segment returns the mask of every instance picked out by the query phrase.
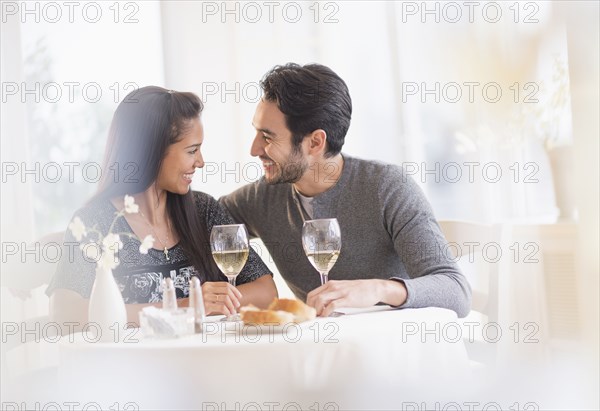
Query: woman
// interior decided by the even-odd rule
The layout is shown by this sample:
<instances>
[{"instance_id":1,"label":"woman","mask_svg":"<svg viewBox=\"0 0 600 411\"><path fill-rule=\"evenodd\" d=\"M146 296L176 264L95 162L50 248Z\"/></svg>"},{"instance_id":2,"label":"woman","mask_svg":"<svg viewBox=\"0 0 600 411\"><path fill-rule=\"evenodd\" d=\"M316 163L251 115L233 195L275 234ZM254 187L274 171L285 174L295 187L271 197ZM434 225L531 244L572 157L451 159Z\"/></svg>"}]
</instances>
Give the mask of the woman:
<instances>
[{"instance_id":1,"label":"woman","mask_svg":"<svg viewBox=\"0 0 600 411\"><path fill-rule=\"evenodd\" d=\"M151 304L160 305L161 298L160 285L163 278L170 276L175 284L179 306L187 306L189 294L188 284L191 275L199 275L207 312L231 315L242 305L251 303L264 308L277 294L271 273L252 249L247 264L237 278L238 287L230 286L213 261L209 246L209 234L213 225L234 223L216 200L207 194L191 191L190 186L195 169L204 167L204 163L200 149L204 138L200 114L204 106L194 93L170 91L159 87L149 86L130 93L119 105L114 115L105 152L103 173L97 194L75 214L87 227L95 227L104 237L110 232L119 234L124 247L118 251L119 265L112 270L126 303L128 321L137 323L139 310ZM96 262L85 257L78 247L70 247L74 252L64 252L56 273L46 292L50 297L50 314L55 322L74 321L84 325L87 321L87 308L95 274ZM124 209L124 195L132 195L140 211L114 219L116 211ZM146 254L140 254L140 240L148 235L155 239L153 248ZM77 242L69 229L65 236L65 244Z\"/></svg>"}]
</instances>

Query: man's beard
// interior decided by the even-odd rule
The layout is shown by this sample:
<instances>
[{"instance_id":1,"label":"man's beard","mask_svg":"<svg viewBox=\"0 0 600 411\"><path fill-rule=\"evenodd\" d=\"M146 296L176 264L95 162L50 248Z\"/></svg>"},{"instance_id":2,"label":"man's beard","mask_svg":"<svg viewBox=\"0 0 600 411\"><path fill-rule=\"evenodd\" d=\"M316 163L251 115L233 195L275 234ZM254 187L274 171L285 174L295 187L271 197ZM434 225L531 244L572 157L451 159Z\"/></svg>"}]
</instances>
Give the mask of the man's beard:
<instances>
[{"instance_id":1,"label":"man's beard","mask_svg":"<svg viewBox=\"0 0 600 411\"><path fill-rule=\"evenodd\" d=\"M277 163L276 166L278 174L271 179L266 179L268 184L272 184L295 183L301 178L309 167L308 163L299 150L294 150L288 157L284 163Z\"/></svg>"}]
</instances>

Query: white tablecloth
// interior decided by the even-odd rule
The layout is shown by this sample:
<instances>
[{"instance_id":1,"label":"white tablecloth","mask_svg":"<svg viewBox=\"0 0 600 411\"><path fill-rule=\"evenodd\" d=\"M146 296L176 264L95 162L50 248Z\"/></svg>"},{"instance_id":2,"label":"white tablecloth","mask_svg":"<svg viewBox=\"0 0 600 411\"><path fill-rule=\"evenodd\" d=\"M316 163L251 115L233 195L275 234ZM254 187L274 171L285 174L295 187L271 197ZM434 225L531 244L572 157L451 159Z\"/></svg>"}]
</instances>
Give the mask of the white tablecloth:
<instances>
[{"instance_id":1,"label":"white tablecloth","mask_svg":"<svg viewBox=\"0 0 600 411\"><path fill-rule=\"evenodd\" d=\"M454 338L457 319L454 313L445 309L427 308L356 313L334 318L323 318L296 326L288 326L285 332L267 328L258 333L255 328L243 329L233 324L206 324L204 333L171 340L144 340L136 330L127 331L129 342L109 343L84 342L81 336L65 336L60 344L59 382L64 400L84 404L93 401L106 409L117 404L120 410L128 404L134 409L187 409L221 410L226 409L355 409L410 408L403 405L417 402L425 395L443 398L470 375L466 352L461 338Z\"/></svg>"}]
</instances>

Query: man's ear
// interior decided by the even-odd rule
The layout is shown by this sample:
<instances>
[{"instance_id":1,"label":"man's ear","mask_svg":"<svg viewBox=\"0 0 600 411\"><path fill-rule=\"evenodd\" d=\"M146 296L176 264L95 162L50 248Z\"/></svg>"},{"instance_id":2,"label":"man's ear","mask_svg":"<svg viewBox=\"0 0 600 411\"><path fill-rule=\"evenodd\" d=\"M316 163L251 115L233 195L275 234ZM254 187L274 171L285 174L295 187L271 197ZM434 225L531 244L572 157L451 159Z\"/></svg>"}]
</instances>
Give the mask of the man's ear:
<instances>
[{"instance_id":1,"label":"man's ear","mask_svg":"<svg viewBox=\"0 0 600 411\"><path fill-rule=\"evenodd\" d=\"M308 140L309 144L308 148L310 154L324 153L327 148L327 139L326 133L323 129L318 129L310 133Z\"/></svg>"}]
</instances>

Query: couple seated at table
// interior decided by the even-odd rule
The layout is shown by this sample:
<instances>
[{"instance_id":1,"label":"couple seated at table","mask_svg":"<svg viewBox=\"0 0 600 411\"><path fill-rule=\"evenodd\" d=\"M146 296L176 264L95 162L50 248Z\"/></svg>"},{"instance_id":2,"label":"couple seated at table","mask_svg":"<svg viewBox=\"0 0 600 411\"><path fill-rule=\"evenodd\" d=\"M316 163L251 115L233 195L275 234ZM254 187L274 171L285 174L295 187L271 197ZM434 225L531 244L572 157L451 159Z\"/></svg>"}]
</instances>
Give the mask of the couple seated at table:
<instances>
[{"instance_id":1,"label":"couple seated at table","mask_svg":"<svg viewBox=\"0 0 600 411\"><path fill-rule=\"evenodd\" d=\"M99 263L82 252L64 253L47 293L51 296L51 315L55 321L87 321L87 306L94 281L96 264L109 264L125 299L129 321L137 322L137 314L145 305L160 303L160 279L173 277L180 305L187 306L189 277L199 275L207 312L230 315L246 303L265 307L278 294L270 271L252 249L235 287L228 283L209 254L209 233L214 225L244 223L251 236L262 238L278 269L296 296L316 308L318 314L325 317L340 307L366 307L381 303L397 307L441 307L455 311L461 318L470 311L471 289L452 258L440 252L447 245L424 194L410 177L398 166L360 159L340 153L351 121L352 103L346 83L327 66L313 64L302 66L291 63L271 69L260 82L263 93L252 122L256 132L249 152L263 162L264 176L258 181L245 186L217 201L208 194L189 190L195 169L205 166L201 151L204 135L201 119L202 103L194 93L173 91L151 86L131 92L119 105L114 115L105 152L103 173L98 191L82 209L78 210L65 236L65 244L78 244L85 249L85 227L94 227L106 240L108 233L122 233L116 250L108 244ZM304 220L332 217L338 219L343 239L341 252L324 285L302 251L301 237ZM107 173L116 168L132 167L134 173ZM132 207L134 201L140 212L114 214ZM147 244L148 235L154 239L154 245Z\"/></svg>"}]
</instances>

